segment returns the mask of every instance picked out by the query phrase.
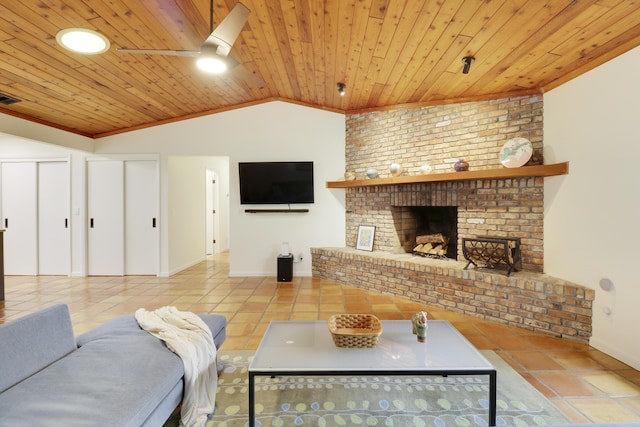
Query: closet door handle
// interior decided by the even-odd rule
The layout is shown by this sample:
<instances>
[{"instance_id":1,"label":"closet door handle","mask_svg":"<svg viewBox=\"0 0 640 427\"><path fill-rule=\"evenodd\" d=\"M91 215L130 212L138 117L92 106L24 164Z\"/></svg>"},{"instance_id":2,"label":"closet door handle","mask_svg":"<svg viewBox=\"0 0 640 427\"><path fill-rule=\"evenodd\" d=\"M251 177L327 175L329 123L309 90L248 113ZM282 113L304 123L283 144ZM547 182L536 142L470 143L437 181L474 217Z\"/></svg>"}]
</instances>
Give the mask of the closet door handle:
<instances>
[{"instance_id":1,"label":"closet door handle","mask_svg":"<svg viewBox=\"0 0 640 427\"><path fill-rule=\"evenodd\" d=\"M68 228L68 218L65 218L64 225L65 223L65 229Z\"/></svg>"},{"instance_id":2,"label":"closet door handle","mask_svg":"<svg viewBox=\"0 0 640 427\"><path fill-rule=\"evenodd\" d=\"M4 228L8 228L8 218L5 218L4 223Z\"/></svg>"},{"instance_id":3,"label":"closet door handle","mask_svg":"<svg viewBox=\"0 0 640 427\"><path fill-rule=\"evenodd\" d=\"M156 218L153 218L152 221L152 227L155 228L156 228Z\"/></svg>"},{"instance_id":4,"label":"closet door handle","mask_svg":"<svg viewBox=\"0 0 640 427\"><path fill-rule=\"evenodd\" d=\"M91 218L90 221L90 228L94 228L94 218Z\"/></svg>"}]
</instances>

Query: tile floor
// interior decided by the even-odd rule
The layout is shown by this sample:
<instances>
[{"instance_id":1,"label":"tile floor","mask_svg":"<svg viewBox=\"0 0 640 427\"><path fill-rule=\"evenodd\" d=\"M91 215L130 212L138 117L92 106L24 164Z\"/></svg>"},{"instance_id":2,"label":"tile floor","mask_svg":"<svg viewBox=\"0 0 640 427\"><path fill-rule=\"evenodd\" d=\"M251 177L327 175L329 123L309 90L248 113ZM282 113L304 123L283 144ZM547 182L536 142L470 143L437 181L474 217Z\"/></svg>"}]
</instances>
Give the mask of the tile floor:
<instances>
[{"instance_id":1,"label":"tile floor","mask_svg":"<svg viewBox=\"0 0 640 427\"><path fill-rule=\"evenodd\" d=\"M640 372L584 344L564 340L415 303L405 300L313 278L295 278L291 283L277 282L274 277L228 278L228 254L214 256L195 266L169 278L145 276L72 278L56 276L8 276L5 280L5 303L0 302L0 324L58 302L67 303L71 310L75 332L82 333L118 315L132 313L138 308L154 309L164 305L174 305L180 309L203 313L212 312L224 314L228 318L227 339L222 350L253 349L257 347L269 321L295 319L325 320L332 314L346 312L372 313L382 319L408 319L415 311L428 310L430 318L450 320L477 348L495 350L525 378L560 408L572 422L579 424L597 422L640 422Z\"/></svg>"}]
</instances>

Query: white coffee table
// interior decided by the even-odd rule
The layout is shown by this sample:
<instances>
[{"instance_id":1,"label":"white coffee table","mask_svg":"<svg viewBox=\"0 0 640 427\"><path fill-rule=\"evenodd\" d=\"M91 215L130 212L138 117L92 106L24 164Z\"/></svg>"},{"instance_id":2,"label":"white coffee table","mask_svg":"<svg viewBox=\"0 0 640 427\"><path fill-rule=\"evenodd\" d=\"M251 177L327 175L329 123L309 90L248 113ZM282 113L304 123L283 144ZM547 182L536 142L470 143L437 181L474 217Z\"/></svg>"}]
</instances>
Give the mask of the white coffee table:
<instances>
[{"instance_id":1,"label":"white coffee table","mask_svg":"<svg viewBox=\"0 0 640 427\"><path fill-rule=\"evenodd\" d=\"M406 320L382 321L383 331L375 348L338 348L334 344L326 321L271 321L249 367L249 427L255 427L255 376L301 376L368 375L436 375L440 376L457 375L488 375L490 383L489 398L489 426L496 426L496 400L497 372L491 363L463 336L447 321L430 320L426 343L419 343L411 331L411 322Z\"/></svg>"}]
</instances>

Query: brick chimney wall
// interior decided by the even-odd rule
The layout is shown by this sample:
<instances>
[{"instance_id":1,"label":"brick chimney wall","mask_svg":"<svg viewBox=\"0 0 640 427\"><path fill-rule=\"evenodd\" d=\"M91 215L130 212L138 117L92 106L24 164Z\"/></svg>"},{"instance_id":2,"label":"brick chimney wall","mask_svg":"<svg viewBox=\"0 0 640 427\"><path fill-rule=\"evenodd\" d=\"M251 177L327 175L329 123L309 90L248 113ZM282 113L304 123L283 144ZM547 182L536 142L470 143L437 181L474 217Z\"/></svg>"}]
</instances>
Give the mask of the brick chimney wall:
<instances>
[{"instance_id":1,"label":"brick chimney wall","mask_svg":"<svg viewBox=\"0 0 640 427\"><path fill-rule=\"evenodd\" d=\"M410 107L399 109L347 114L346 119L346 169L356 173L359 178L364 177L366 170L372 167L377 169L381 176L388 176L390 163L400 163L405 169L405 174L413 175L418 174L420 165L429 164L434 168L434 172L451 172L456 161L461 158L469 161L471 170L488 169L502 167L498 156L502 145L508 140L515 137L524 137L530 140L534 147L534 153L528 165L543 165L543 99L540 95L475 102L421 107Z\"/></svg>"}]
</instances>

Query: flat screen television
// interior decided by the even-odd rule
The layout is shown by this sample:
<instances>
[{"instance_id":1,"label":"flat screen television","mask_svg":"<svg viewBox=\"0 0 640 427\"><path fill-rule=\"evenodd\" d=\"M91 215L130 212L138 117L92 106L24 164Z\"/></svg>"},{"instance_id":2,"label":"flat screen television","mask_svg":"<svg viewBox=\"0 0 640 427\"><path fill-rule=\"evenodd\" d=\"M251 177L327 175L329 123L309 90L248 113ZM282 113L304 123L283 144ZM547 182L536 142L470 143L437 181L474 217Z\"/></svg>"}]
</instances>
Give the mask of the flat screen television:
<instances>
[{"instance_id":1,"label":"flat screen television","mask_svg":"<svg viewBox=\"0 0 640 427\"><path fill-rule=\"evenodd\" d=\"M240 203L245 205L254 204L301 204L314 203L314 184L313 161L296 161L294 162L239 162Z\"/></svg>"}]
</instances>

